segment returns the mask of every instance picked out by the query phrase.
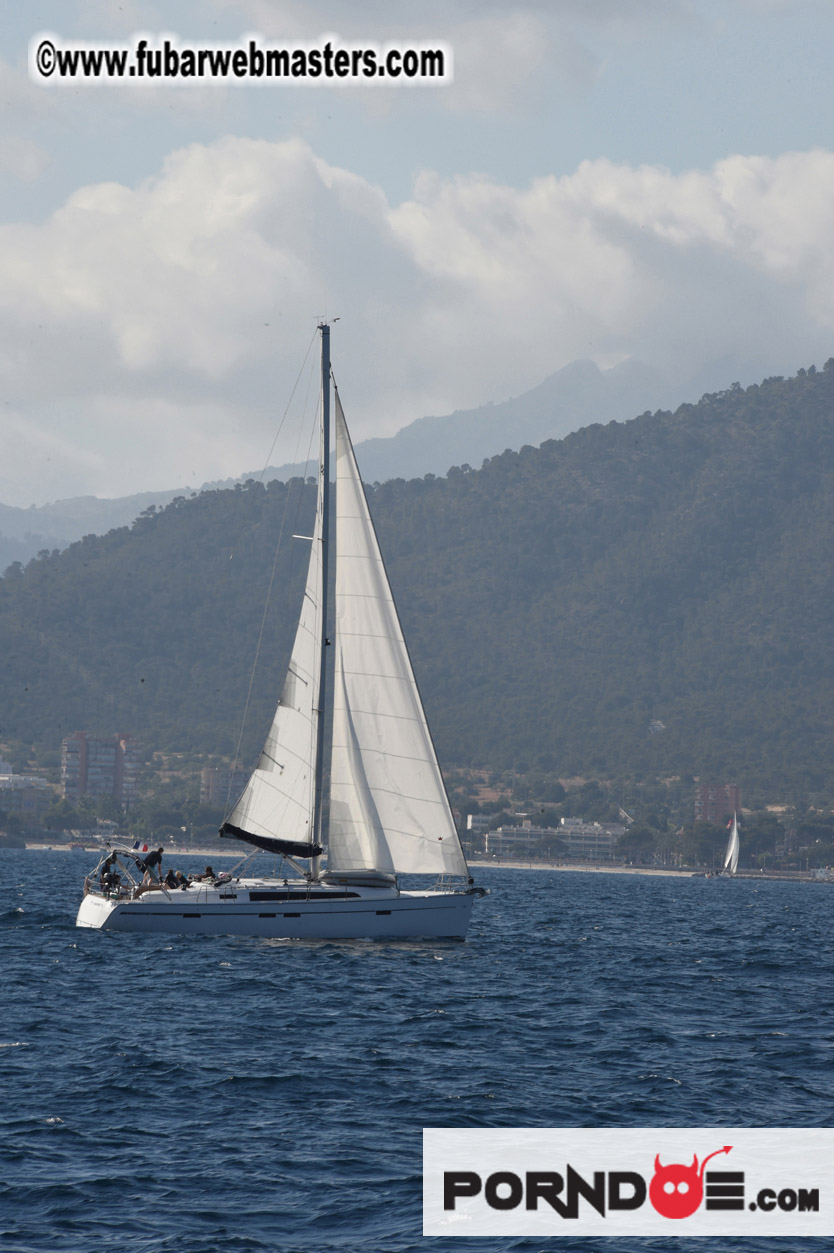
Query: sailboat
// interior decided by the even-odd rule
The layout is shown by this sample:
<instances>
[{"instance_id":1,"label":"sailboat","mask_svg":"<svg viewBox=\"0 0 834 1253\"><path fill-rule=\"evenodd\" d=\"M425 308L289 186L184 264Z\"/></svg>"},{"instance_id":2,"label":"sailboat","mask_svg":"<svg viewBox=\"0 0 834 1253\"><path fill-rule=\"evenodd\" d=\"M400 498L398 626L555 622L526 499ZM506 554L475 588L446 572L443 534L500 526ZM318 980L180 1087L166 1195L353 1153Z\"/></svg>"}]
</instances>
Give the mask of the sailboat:
<instances>
[{"instance_id":1,"label":"sailboat","mask_svg":"<svg viewBox=\"0 0 834 1253\"><path fill-rule=\"evenodd\" d=\"M320 323L322 396L321 441L316 512L305 589L294 644L277 709L257 765L221 827L221 835L251 849L233 871L169 889L144 871L141 855L125 847L111 847L85 882L77 926L131 932L240 935L308 939L420 937L466 937L474 900L485 893L469 875L365 495L339 396L334 383L335 479L335 526L330 527L330 325ZM281 856L280 874L261 878L248 876L247 865L261 851ZM335 562L334 627L328 625L328 571L331 546ZM432 887L402 887L399 876L434 876ZM334 659L332 679L326 662L332 637ZM333 726L326 743L325 722Z\"/></svg>"},{"instance_id":2,"label":"sailboat","mask_svg":"<svg viewBox=\"0 0 834 1253\"><path fill-rule=\"evenodd\" d=\"M734 811L733 820L727 846L724 863L724 871L734 876L737 871L740 847L738 828L737 815Z\"/></svg>"}]
</instances>

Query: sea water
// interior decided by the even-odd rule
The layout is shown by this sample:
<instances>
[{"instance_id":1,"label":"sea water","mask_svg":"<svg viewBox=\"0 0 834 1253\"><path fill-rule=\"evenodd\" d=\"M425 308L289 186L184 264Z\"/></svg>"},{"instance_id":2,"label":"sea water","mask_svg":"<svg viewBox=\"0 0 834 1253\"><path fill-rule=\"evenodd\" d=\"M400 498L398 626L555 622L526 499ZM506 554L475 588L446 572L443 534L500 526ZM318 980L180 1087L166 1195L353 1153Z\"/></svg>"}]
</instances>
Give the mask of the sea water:
<instances>
[{"instance_id":1,"label":"sea water","mask_svg":"<svg viewBox=\"0 0 834 1253\"><path fill-rule=\"evenodd\" d=\"M90 856L62 852L0 852L0 1075L0 1248L6 1253L208 1253L449 1250L460 1253L553 1249L738 1251L834 1247L834 1241L509 1239L425 1240L421 1234L422 1127L831 1126L834 1103L833 887L824 884L475 869L492 894L476 904L468 942L300 942L221 937L150 937L77 930L73 922Z\"/></svg>"}]
</instances>

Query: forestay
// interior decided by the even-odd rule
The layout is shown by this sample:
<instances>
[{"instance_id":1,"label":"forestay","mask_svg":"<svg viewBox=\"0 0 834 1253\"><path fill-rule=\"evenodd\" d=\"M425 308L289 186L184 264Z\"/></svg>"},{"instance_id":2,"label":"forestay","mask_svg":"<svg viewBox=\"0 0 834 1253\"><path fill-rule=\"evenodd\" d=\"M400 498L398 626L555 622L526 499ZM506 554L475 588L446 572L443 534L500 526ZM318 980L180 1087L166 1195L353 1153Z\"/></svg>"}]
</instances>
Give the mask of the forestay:
<instances>
[{"instance_id":1,"label":"forestay","mask_svg":"<svg viewBox=\"0 0 834 1253\"><path fill-rule=\"evenodd\" d=\"M337 391L335 401L336 502L336 617L328 868L330 872L370 871L464 875L468 874L380 551Z\"/></svg>"}]
</instances>

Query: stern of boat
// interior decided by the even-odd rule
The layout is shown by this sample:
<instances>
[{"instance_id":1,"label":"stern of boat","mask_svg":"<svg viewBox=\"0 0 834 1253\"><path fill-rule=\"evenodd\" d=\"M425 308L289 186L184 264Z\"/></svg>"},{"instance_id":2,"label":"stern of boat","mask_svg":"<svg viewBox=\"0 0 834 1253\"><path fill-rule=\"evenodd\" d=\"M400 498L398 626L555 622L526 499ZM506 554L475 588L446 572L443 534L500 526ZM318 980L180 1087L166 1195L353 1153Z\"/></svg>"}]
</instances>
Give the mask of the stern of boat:
<instances>
[{"instance_id":1,"label":"stern of boat","mask_svg":"<svg viewBox=\"0 0 834 1253\"><path fill-rule=\"evenodd\" d=\"M90 892L83 897L78 912L75 926L96 929L102 929L106 927L111 914L116 907L117 902L102 895Z\"/></svg>"}]
</instances>

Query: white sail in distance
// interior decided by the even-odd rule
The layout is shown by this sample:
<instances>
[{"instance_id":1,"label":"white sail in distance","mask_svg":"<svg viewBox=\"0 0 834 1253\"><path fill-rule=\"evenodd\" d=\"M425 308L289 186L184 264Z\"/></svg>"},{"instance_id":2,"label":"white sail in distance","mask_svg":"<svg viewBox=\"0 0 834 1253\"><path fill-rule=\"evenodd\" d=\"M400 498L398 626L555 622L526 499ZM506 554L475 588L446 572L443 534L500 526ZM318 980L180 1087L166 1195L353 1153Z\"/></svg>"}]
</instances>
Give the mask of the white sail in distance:
<instances>
[{"instance_id":1,"label":"white sail in distance","mask_svg":"<svg viewBox=\"0 0 834 1253\"><path fill-rule=\"evenodd\" d=\"M724 868L732 874L736 873L738 864L740 845L738 832L737 815L734 813L732 826L729 838L725 857Z\"/></svg>"},{"instance_id":2,"label":"white sail in distance","mask_svg":"<svg viewBox=\"0 0 834 1253\"><path fill-rule=\"evenodd\" d=\"M367 871L469 875L463 855L361 481L338 393L335 402L336 505L335 655L328 861L329 873Z\"/></svg>"},{"instance_id":3,"label":"white sail in distance","mask_svg":"<svg viewBox=\"0 0 834 1253\"><path fill-rule=\"evenodd\" d=\"M292 653L278 706L258 763L227 821L253 835L284 838L302 842L314 842L312 823L322 637L322 533L323 487L322 459L320 454L316 514L303 601Z\"/></svg>"}]
</instances>

